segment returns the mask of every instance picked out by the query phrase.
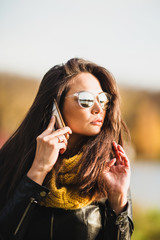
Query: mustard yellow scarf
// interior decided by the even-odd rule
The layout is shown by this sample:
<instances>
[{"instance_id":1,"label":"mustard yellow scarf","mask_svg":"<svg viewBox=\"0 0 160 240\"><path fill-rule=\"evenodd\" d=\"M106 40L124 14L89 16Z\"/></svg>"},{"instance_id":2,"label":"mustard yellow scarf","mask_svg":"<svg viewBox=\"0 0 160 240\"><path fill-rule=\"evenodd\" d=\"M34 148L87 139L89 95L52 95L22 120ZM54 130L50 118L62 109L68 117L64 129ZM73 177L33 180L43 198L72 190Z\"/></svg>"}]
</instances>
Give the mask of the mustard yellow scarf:
<instances>
[{"instance_id":1,"label":"mustard yellow scarf","mask_svg":"<svg viewBox=\"0 0 160 240\"><path fill-rule=\"evenodd\" d=\"M58 178L58 184L63 187L58 188L56 185L56 181L55 172L53 169L49 188L50 192L43 203L39 203L47 207L68 209L72 210L75 209L81 208L90 204L94 200L92 197L92 199L88 196L83 197L79 194L78 190L75 190L71 189L70 184L73 184L74 182L79 169L78 168L75 172L69 173L67 172L74 168L81 158L82 157L82 153L80 153L68 159L63 159L62 162L62 166L59 173Z\"/></svg>"}]
</instances>

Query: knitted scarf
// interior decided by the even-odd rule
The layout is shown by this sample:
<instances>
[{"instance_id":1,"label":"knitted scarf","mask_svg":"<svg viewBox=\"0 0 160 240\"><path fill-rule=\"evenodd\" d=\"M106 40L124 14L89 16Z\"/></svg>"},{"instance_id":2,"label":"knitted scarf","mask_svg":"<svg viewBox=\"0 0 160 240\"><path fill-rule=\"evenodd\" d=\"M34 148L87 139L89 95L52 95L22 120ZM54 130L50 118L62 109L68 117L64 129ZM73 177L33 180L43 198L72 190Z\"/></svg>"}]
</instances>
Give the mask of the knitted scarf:
<instances>
[{"instance_id":1,"label":"knitted scarf","mask_svg":"<svg viewBox=\"0 0 160 240\"><path fill-rule=\"evenodd\" d=\"M70 187L75 181L76 176L79 170L79 169L75 168L76 170L74 172L70 173L68 171L72 170L76 165L82 157L82 153L80 153L68 159L64 159L62 160L62 164L60 168L60 171L57 178L58 178L59 187L56 186L56 181L55 172L53 169L51 179L49 185L50 192L46 198L45 201L40 203L40 204L46 206L44 207L61 208L68 210L78 209L88 205L94 200L92 197L92 199L88 196L83 197L82 195L81 197L79 191L74 189L74 190Z\"/></svg>"}]
</instances>

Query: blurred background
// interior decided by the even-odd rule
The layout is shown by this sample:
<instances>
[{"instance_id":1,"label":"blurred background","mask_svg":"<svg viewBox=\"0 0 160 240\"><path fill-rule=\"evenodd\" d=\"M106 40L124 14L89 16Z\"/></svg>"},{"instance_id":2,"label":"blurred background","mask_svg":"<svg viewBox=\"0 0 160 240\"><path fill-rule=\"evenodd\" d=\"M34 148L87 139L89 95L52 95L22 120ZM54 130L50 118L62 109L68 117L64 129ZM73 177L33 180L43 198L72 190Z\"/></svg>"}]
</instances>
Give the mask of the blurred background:
<instances>
[{"instance_id":1,"label":"blurred background","mask_svg":"<svg viewBox=\"0 0 160 240\"><path fill-rule=\"evenodd\" d=\"M135 230L132 239L141 240L160 240L160 194L159 186L160 178L160 73L159 69L160 57L160 0L154 0L67 0L26 0L0 0L0 111L0 146L2 146L9 136L14 132L25 116L34 99L41 80L44 74L53 66L64 62L73 57L81 57L92 61L105 67L113 73L119 87L121 95L121 106L123 118L126 122L131 133L131 144L127 149L131 162L132 170L131 183L131 187L133 202L133 217L135 225Z\"/></svg>"}]
</instances>

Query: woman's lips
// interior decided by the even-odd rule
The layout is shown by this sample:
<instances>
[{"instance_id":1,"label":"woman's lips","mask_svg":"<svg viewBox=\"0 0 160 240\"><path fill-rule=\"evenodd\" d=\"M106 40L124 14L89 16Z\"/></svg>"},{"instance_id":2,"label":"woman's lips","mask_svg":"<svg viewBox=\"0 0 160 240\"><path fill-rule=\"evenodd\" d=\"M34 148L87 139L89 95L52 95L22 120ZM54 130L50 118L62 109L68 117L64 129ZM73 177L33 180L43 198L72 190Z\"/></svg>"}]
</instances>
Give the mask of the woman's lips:
<instances>
[{"instance_id":1,"label":"woman's lips","mask_svg":"<svg viewBox=\"0 0 160 240\"><path fill-rule=\"evenodd\" d=\"M95 120L90 123L93 125L101 126L103 121L101 120Z\"/></svg>"}]
</instances>

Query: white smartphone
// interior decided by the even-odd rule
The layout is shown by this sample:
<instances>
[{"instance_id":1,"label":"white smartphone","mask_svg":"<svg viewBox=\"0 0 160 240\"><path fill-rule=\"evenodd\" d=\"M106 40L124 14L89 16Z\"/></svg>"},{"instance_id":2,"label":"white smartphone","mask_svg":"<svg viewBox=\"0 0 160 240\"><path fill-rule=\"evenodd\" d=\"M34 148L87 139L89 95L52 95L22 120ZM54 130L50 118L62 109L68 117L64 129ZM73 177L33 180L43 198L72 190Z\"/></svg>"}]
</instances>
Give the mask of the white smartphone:
<instances>
[{"instance_id":1,"label":"white smartphone","mask_svg":"<svg viewBox=\"0 0 160 240\"><path fill-rule=\"evenodd\" d=\"M52 111L52 116L55 116L56 120L55 127L55 129L57 129L65 127L65 124L63 119L59 108L57 102L55 98L54 101ZM65 134L66 138L69 139L69 134Z\"/></svg>"},{"instance_id":2,"label":"white smartphone","mask_svg":"<svg viewBox=\"0 0 160 240\"><path fill-rule=\"evenodd\" d=\"M55 127L57 129L65 127L65 124L59 109L56 99L54 99L54 102L52 111L52 115L55 116L56 120Z\"/></svg>"}]
</instances>

